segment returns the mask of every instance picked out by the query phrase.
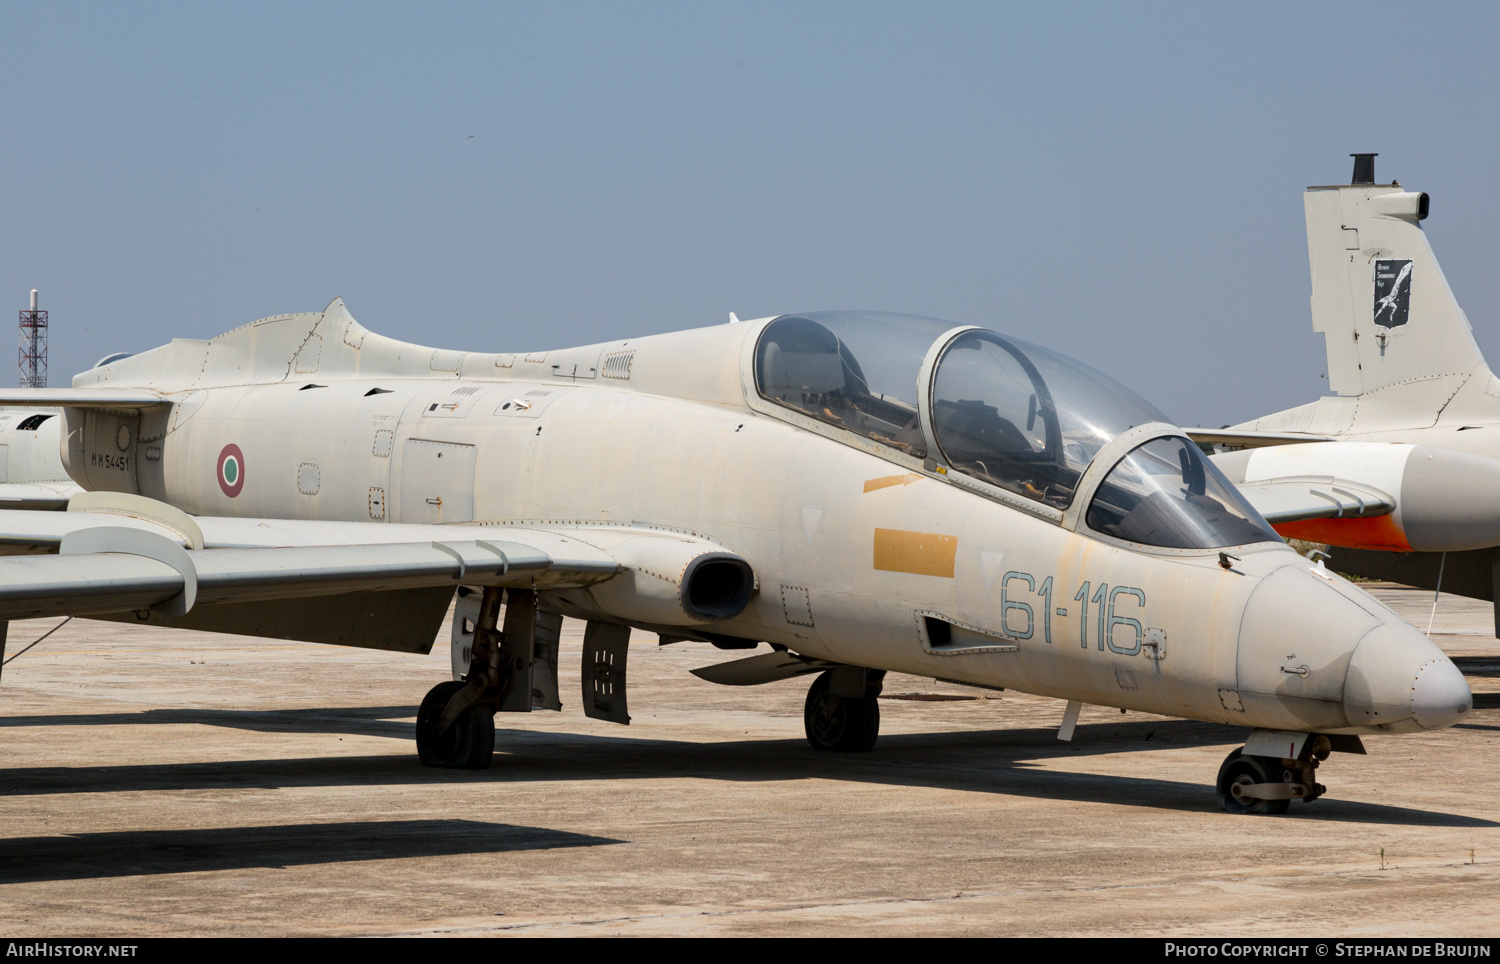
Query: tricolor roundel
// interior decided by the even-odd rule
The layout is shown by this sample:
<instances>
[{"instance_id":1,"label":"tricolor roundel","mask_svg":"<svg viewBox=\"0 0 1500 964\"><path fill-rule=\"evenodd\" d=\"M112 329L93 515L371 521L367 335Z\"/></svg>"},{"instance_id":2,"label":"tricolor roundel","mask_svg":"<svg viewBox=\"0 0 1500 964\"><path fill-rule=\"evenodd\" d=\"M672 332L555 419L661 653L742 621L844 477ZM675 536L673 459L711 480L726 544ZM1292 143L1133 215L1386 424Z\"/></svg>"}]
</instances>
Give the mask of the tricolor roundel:
<instances>
[{"instance_id":1,"label":"tricolor roundel","mask_svg":"<svg viewBox=\"0 0 1500 964\"><path fill-rule=\"evenodd\" d=\"M243 489L244 481L244 457L239 447L232 443L225 446L218 457L217 474L218 484L225 495L231 498L237 497Z\"/></svg>"}]
</instances>

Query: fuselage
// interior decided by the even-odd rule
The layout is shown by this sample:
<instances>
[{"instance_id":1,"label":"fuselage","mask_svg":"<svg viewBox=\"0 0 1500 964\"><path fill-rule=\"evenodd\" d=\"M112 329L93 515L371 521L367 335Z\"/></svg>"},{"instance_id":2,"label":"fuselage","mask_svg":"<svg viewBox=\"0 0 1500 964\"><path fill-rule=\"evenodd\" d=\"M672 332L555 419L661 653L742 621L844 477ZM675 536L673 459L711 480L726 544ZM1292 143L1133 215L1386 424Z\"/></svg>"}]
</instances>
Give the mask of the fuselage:
<instances>
[{"instance_id":1,"label":"fuselage","mask_svg":"<svg viewBox=\"0 0 1500 964\"><path fill-rule=\"evenodd\" d=\"M792 413L756 392L753 351L765 322L737 324L532 355L440 352L373 336L331 308L324 316L283 316L204 342L181 342L80 375L74 384L159 390L171 403L139 413L70 412L63 453L70 475L86 488L137 492L197 515L567 529L578 539L620 527L650 527L704 537L744 557L756 573L758 592L742 614L713 624L714 633L778 644L811 658L1273 730L1396 731L1451 724L1467 712L1468 690L1438 649L1373 598L1272 540L1220 550L1152 547L1101 536L1085 523L1083 508L1111 467L1137 445L1177 431L1160 422L1136 426L1099 449L1066 509L1034 504L963 477L944 463ZM589 589L543 593L542 605L567 614L608 619ZM1411 679L1446 674L1420 709Z\"/></svg>"}]
</instances>

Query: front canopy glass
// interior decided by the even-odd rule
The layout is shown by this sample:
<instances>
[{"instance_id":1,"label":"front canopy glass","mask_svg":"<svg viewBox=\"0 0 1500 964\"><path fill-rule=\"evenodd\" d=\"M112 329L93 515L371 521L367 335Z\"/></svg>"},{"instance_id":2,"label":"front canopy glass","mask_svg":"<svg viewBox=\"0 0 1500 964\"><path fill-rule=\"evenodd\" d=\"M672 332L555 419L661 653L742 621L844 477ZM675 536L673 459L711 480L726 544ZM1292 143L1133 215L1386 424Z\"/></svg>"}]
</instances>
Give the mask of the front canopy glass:
<instances>
[{"instance_id":1,"label":"front canopy glass","mask_svg":"<svg viewBox=\"0 0 1500 964\"><path fill-rule=\"evenodd\" d=\"M760 394L774 402L917 457L932 457L965 474L1059 509L1070 505L1078 478L1104 444L1133 425L1168 419L1149 403L1107 376L1056 352L985 330L964 331L941 351L930 386L919 384L923 361L941 335L959 326L938 319L869 312L823 312L777 318L764 329L757 347L755 375ZM930 405L933 432L940 451L930 452L919 417L919 399Z\"/></svg>"},{"instance_id":2,"label":"front canopy glass","mask_svg":"<svg viewBox=\"0 0 1500 964\"><path fill-rule=\"evenodd\" d=\"M1087 525L1095 531L1124 540L1152 546L1188 549L1220 548L1281 539L1194 444L1182 437L1161 437L1148 441L1133 450L1110 471L1093 496L1086 517Z\"/></svg>"},{"instance_id":3,"label":"front canopy glass","mask_svg":"<svg viewBox=\"0 0 1500 964\"><path fill-rule=\"evenodd\" d=\"M981 329L961 333L944 351L936 367L931 395L933 424L937 443L950 465L968 475L1059 509L1070 505L1079 478L1100 448L1120 433L1136 425L1168 419L1145 400L1103 374L1072 359L1036 345Z\"/></svg>"}]
</instances>

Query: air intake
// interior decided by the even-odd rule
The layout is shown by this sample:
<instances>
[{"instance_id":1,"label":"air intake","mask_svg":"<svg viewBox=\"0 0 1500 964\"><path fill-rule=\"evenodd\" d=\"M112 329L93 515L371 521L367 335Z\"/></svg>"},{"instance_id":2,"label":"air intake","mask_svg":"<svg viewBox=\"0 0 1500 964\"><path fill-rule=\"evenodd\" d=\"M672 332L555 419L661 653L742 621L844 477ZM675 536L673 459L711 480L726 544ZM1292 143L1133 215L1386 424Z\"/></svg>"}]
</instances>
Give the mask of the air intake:
<instances>
[{"instance_id":1,"label":"air intake","mask_svg":"<svg viewBox=\"0 0 1500 964\"><path fill-rule=\"evenodd\" d=\"M730 553L709 553L694 558L685 569L682 580L681 600L684 611L691 617L708 620L726 619L739 615L748 605L754 590L754 575L748 563L738 556Z\"/></svg>"}]
</instances>

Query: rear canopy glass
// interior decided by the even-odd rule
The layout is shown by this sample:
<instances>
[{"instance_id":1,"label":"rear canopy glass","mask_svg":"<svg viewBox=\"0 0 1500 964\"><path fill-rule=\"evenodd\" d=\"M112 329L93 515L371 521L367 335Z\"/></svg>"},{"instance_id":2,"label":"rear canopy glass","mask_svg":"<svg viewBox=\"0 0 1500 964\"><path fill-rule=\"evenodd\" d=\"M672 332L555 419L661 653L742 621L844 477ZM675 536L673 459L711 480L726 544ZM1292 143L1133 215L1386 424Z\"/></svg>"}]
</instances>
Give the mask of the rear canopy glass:
<instances>
[{"instance_id":1,"label":"rear canopy glass","mask_svg":"<svg viewBox=\"0 0 1500 964\"><path fill-rule=\"evenodd\" d=\"M756 383L761 395L795 410L920 458L928 454L918 418L919 374L925 355L937 337L956 326L936 319L869 312L819 312L776 319L762 332L756 359Z\"/></svg>"}]
</instances>

